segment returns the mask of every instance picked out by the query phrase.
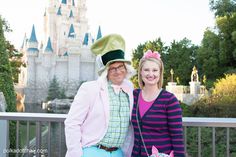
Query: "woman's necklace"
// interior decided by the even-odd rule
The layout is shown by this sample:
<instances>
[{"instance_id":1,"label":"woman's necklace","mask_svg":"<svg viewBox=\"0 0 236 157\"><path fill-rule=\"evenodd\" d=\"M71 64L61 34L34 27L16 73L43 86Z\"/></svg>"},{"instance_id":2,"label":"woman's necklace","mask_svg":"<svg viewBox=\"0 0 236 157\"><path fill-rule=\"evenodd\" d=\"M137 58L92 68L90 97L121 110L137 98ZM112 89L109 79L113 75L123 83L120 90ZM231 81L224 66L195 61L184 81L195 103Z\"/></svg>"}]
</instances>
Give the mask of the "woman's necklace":
<instances>
[{"instance_id":1,"label":"woman's necklace","mask_svg":"<svg viewBox=\"0 0 236 157\"><path fill-rule=\"evenodd\" d=\"M162 89L157 89L155 92L150 94L150 92L145 92L145 90L142 90L142 96L145 101L149 102L155 100L159 94L161 90Z\"/></svg>"}]
</instances>

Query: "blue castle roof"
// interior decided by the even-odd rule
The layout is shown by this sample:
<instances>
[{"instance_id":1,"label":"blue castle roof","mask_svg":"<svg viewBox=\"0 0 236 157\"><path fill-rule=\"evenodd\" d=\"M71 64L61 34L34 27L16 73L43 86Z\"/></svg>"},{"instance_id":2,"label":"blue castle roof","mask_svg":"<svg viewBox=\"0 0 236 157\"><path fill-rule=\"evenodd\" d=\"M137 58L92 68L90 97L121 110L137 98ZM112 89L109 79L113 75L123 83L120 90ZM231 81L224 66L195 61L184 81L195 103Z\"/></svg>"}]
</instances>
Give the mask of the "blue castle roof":
<instances>
[{"instance_id":1,"label":"blue castle roof","mask_svg":"<svg viewBox=\"0 0 236 157\"><path fill-rule=\"evenodd\" d=\"M48 39L47 45L45 49L45 52L53 52L52 46L51 43L50 36Z\"/></svg>"},{"instance_id":2,"label":"blue castle roof","mask_svg":"<svg viewBox=\"0 0 236 157\"><path fill-rule=\"evenodd\" d=\"M96 40L100 39L102 37L101 28L99 25L97 36Z\"/></svg>"},{"instance_id":3,"label":"blue castle roof","mask_svg":"<svg viewBox=\"0 0 236 157\"><path fill-rule=\"evenodd\" d=\"M83 44L84 45L88 45L89 34L87 32L84 37Z\"/></svg>"},{"instance_id":4,"label":"blue castle roof","mask_svg":"<svg viewBox=\"0 0 236 157\"><path fill-rule=\"evenodd\" d=\"M36 36L35 32L35 28L33 24L31 35L29 41L30 42L38 42Z\"/></svg>"},{"instance_id":5,"label":"blue castle roof","mask_svg":"<svg viewBox=\"0 0 236 157\"><path fill-rule=\"evenodd\" d=\"M74 17L73 14L72 10L71 9L69 17L71 18Z\"/></svg>"},{"instance_id":6,"label":"blue castle roof","mask_svg":"<svg viewBox=\"0 0 236 157\"><path fill-rule=\"evenodd\" d=\"M62 0L61 3L66 4L67 4L67 0Z\"/></svg>"},{"instance_id":7,"label":"blue castle roof","mask_svg":"<svg viewBox=\"0 0 236 157\"><path fill-rule=\"evenodd\" d=\"M62 55L64 56L68 56L68 52L67 51Z\"/></svg>"},{"instance_id":8,"label":"blue castle roof","mask_svg":"<svg viewBox=\"0 0 236 157\"><path fill-rule=\"evenodd\" d=\"M75 37L75 33L73 24L71 24L69 32L68 37Z\"/></svg>"},{"instance_id":9,"label":"blue castle roof","mask_svg":"<svg viewBox=\"0 0 236 157\"><path fill-rule=\"evenodd\" d=\"M58 15L62 15L61 10L61 5L58 9L57 14Z\"/></svg>"}]
</instances>

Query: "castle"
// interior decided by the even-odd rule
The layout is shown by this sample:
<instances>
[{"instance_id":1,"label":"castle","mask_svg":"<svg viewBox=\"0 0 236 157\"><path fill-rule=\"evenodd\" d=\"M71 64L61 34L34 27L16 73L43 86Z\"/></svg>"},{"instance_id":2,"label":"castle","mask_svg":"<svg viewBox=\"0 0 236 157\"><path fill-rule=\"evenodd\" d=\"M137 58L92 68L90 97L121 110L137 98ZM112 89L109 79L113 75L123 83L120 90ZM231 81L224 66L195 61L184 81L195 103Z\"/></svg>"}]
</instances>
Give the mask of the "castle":
<instances>
[{"instance_id":1,"label":"castle","mask_svg":"<svg viewBox=\"0 0 236 157\"><path fill-rule=\"evenodd\" d=\"M51 80L55 77L62 88L66 89L66 95L71 96L75 95L79 85L83 81L94 80L97 76L96 70L95 55L91 53L90 48L91 44L96 40L102 37L100 26L99 26L96 39L94 39L89 31L88 21L86 17L86 0L77 0L76 4L74 0L48 0L48 5L44 14L44 38L40 44L38 41L36 35L35 27L33 24L31 35L29 39L25 36L21 49L23 56L23 60L26 64L26 67L22 67L19 77L19 82L16 88L18 91L25 95L25 103L39 103L46 99L48 92L48 88Z\"/></svg>"}]
</instances>

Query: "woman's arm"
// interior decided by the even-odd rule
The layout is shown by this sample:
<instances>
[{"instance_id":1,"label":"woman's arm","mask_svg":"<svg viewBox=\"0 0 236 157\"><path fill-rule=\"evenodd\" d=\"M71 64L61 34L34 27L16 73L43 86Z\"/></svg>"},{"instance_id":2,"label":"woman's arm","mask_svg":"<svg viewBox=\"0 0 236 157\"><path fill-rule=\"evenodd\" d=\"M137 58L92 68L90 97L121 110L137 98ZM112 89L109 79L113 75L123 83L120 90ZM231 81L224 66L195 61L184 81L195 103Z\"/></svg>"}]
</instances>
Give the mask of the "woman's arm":
<instances>
[{"instance_id":1,"label":"woman's arm","mask_svg":"<svg viewBox=\"0 0 236 157\"><path fill-rule=\"evenodd\" d=\"M168 122L169 132L170 134L175 157L184 157L184 143L183 134L182 117L182 110L179 102L175 96L173 95L172 95L169 100L167 106L167 110Z\"/></svg>"}]
</instances>

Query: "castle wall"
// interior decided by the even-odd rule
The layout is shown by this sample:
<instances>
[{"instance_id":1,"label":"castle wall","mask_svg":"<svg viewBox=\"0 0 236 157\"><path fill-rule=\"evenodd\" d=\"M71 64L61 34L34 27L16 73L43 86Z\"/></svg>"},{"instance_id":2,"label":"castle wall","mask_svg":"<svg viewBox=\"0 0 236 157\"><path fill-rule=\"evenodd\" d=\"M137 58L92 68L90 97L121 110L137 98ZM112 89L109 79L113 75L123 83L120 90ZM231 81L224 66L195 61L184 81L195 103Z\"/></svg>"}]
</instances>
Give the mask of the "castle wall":
<instances>
[{"instance_id":1,"label":"castle wall","mask_svg":"<svg viewBox=\"0 0 236 157\"><path fill-rule=\"evenodd\" d=\"M61 57L59 58L58 58L56 63L55 70L55 76L56 76L58 81L61 82L63 87L66 87L68 83L68 78L69 80L68 75L68 57Z\"/></svg>"},{"instance_id":2,"label":"castle wall","mask_svg":"<svg viewBox=\"0 0 236 157\"><path fill-rule=\"evenodd\" d=\"M27 67L22 69L19 80L20 84L16 88L25 94L25 104L31 104L40 103L45 100L48 94L48 89L50 82L55 76L61 88L66 89L66 95L71 97L75 95L81 82L93 80L97 78L95 56L91 53L90 48L92 41L92 37L90 36L88 45L82 45L85 34L88 33L88 21L85 15L87 10L86 5L85 6L86 0L78 0L78 6L73 6L70 4L62 4L58 1L54 0L48 0L48 6L45 12L44 21L44 37L42 45L39 47L38 42L31 42L27 40L28 44L21 49L25 51L27 63ZM68 35L71 24L73 24L75 33L75 37L68 37ZM51 42L49 48L47 46L47 42L50 36ZM61 5L61 15L57 15L58 10ZM71 9L73 13L73 17L69 17ZM46 46L49 49L45 53ZM65 52L69 55L64 56Z\"/></svg>"},{"instance_id":3,"label":"castle wall","mask_svg":"<svg viewBox=\"0 0 236 157\"><path fill-rule=\"evenodd\" d=\"M31 84L27 86L24 90L26 96L25 103L39 103L45 100L47 96L48 92L48 88L50 84L50 82L55 76L60 85L61 88L65 88L68 96L73 96L76 92L80 83L83 81L87 81L94 80L97 76L95 70L96 69L95 62L95 56L91 54L88 48L83 48L80 53L69 54L69 56L61 56L61 57L53 55L42 55L40 58L32 59L31 68L28 68L31 80ZM32 81L33 77L36 80Z\"/></svg>"}]
</instances>

